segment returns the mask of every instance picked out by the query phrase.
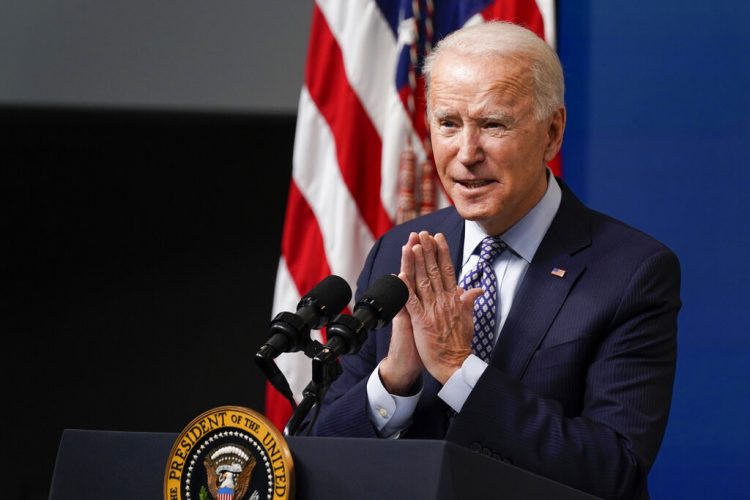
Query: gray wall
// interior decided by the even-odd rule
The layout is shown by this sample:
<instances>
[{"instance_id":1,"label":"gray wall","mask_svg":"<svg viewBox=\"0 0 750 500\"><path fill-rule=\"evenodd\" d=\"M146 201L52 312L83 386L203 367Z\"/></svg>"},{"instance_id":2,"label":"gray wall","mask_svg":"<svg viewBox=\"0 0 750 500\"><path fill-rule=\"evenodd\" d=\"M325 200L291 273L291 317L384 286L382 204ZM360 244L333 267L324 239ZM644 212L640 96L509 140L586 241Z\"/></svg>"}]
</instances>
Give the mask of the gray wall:
<instances>
[{"instance_id":1,"label":"gray wall","mask_svg":"<svg viewBox=\"0 0 750 500\"><path fill-rule=\"evenodd\" d=\"M295 113L303 75L312 5L310 1L276 0L165 1L155 0L0 0L0 105L51 105L237 111L246 112Z\"/></svg>"}]
</instances>

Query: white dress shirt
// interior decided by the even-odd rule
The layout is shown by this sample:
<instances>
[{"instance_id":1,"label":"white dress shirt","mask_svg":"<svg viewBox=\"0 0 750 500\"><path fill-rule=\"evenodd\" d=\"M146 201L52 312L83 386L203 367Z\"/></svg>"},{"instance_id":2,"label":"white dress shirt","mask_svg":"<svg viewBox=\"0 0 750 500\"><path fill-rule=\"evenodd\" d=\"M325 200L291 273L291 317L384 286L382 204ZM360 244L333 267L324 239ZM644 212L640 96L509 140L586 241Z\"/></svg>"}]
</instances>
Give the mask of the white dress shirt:
<instances>
[{"instance_id":1,"label":"white dress shirt","mask_svg":"<svg viewBox=\"0 0 750 500\"><path fill-rule=\"evenodd\" d=\"M495 259L493 267L497 277L499 292L496 327L494 338L496 343L527 269L558 210L561 199L561 190L554 176L548 171L548 185L544 196L522 219L500 236L508 248ZM367 388L370 419L383 437L396 437L408 427L422 389L412 396L399 396L388 393L380 379L378 365L368 379ZM437 395L458 413L488 364L472 353L445 384ZM476 265L480 243L487 235L477 222L465 221L463 259L459 280Z\"/></svg>"}]
</instances>

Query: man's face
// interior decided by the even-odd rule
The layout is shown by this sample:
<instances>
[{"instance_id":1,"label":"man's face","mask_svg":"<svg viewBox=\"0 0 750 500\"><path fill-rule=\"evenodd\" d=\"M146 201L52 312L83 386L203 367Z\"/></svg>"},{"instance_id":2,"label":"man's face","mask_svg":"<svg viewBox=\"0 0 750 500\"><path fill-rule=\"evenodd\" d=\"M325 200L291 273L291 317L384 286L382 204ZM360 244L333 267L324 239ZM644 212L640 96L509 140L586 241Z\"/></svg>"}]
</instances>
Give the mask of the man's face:
<instances>
[{"instance_id":1,"label":"man's face","mask_svg":"<svg viewBox=\"0 0 750 500\"><path fill-rule=\"evenodd\" d=\"M430 91L430 128L433 152L440 179L462 218L477 221L491 235L501 234L523 217L543 196L547 184L544 164L553 158L559 148L565 117L564 109L560 109L550 118L540 122L534 117L532 72L516 59L494 56L469 56L452 52L441 54L434 63Z\"/></svg>"}]
</instances>

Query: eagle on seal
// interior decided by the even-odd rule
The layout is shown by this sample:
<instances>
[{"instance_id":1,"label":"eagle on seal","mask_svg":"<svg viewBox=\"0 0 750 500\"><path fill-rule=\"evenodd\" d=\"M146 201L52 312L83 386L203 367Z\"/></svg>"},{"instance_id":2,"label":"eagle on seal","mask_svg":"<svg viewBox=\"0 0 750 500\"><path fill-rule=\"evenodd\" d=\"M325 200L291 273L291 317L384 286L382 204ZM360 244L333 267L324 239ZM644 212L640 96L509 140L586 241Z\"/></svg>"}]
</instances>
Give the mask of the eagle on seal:
<instances>
[{"instance_id":1,"label":"eagle on seal","mask_svg":"<svg viewBox=\"0 0 750 500\"><path fill-rule=\"evenodd\" d=\"M204 465L207 475L208 489L213 499L218 500L241 500L247 492L256 460L254 456L245 449L234 445L222 447L207 456L204 461Z\"/></svg>"}]
</instances>

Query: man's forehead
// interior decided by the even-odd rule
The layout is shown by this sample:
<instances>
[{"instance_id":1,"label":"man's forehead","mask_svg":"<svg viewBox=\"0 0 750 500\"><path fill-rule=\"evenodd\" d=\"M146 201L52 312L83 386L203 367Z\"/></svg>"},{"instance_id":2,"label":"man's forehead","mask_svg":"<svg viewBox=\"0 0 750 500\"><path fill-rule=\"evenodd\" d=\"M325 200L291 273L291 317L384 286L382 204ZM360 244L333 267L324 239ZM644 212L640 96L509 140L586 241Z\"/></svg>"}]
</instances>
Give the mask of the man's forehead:
<instances>
[{"instance_id":1,"label":"man's forehead","mask_svg":"<svg viewBox=\"0 0 750 500\"><path fill-rule=\"evenodd\" d=\"M516 51L510 50L501 52L488 50L484 51L466 48L456 47L451 47L443 50L438 53L432 67L437 68L446 63L450 64L454 61L475 61L483 65L492 66L505 66L510 65L521 69L528 70L533 64L533 58L528 54L521 51Z\"/></svg>"},{"instance_id":2,"label":"man's forehead","mask_svg":"<svg viewBox=\"0 0 750 500\"><path fill-rule=\"evenodd\" d=\"M517 94L526 93L532 88L534 81L531 63L528 59L514 56L491 54L463 54L456 51L452 51L446 54L441 54L435 62L432 73L430 85L433 90L460 84L463 82L472 83L485 92L512 92Z\"/></svg>"},{"instance_id":3,"label":"man's forehead","mask_svg":"<svg viewBox=\"0 0 750 500\"><path fill-rule=\"evenodd\" d=\"M453 113L459 108L466 107L484 116L497 115L498 119L508 114L519 105L526 105L533 94L533 81L521 73L483 72L472 79L450 78L453 73L448 72L443 75L435 75L429 97L429 107L435 117L444 116Z\"/></svg>"}]
</instances>

